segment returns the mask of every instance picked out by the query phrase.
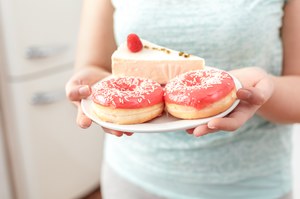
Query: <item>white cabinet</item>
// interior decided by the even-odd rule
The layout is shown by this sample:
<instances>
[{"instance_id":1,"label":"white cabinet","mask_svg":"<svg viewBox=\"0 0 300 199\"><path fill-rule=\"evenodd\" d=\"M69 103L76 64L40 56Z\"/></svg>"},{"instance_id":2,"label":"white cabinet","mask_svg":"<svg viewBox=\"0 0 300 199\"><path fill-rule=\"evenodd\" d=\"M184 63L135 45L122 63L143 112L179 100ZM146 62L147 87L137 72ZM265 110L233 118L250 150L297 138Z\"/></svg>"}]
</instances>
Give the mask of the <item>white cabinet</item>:
<instances>
[{"instance_id":1,"label":"white cabinet","mask_svg":"<svg viewBox=\"0 0 300 199\"><path fill-rule=\"evenodd\" d=\"M15 181L18 185L18 191L23 197L19 198L38 199L61 199L75 198L83 195L94 188L99 184L100 166L102 154L102 147L103 133L100 128L95 126L93 130L82 130L75 124L76 112L76 108L65 99L64 90L64 83L70 74L70 70L64 72L33 80L21 83L12 83L10 89L12 98L10 111L13 113L11 118L15 121L10 123L16 126L12 130L17 133L10 134L10 145L14 152Z\"/></svg>"},{"instance_id":2,"label":"white cabinet","mask_svg":"<svg viewBox=\"0 0 300 199\"><path fill-rule=\"evenodd\" d=\"M8 68L10 76L17 77L47 70L54 68L59 67L64 63L71 63L74 58L74 52L80 16L81 1L77 0L1 0L0 5L2 17L2 28L5 33L4 35L7 54L7 60L9 64L14 66Z\"/></svg>"},{"instance_id":3,"label":"white cabinet","mask_svg":"<svg viewBox=\"0 0 300 199\"><path fill-rule=\"evenodd\" d=\"M68 199L79 198L99 185L99 179L102 154L103 133L101 128L95 125L87 130L80 129L76 124L76 108L65 98L64 87L72 72L76 40L79 24L81 0L0 0L0 83L1 87L0 94L0 106L4 109L0 111L4 117L5 127L3 133L7 139L7 148L12 172L11 183L17 199Z\"/></svg>"}]
</instances>

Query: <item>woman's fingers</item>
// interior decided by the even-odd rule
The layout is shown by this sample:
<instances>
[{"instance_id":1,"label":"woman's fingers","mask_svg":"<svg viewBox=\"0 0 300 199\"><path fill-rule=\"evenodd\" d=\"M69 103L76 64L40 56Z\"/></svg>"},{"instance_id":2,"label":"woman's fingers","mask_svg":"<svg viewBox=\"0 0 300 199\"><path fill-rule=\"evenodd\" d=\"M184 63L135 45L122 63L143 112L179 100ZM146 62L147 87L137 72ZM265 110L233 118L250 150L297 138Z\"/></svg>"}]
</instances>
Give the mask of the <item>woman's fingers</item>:
<instances>
[{"instance_id":1,"label":"woman's fingers","mask_svg":"<svg viewBox=\"0 0 300 199\"><path fill-rule=\"evenodd\" d=\"M266 98L263 92L259 89L255 87L251 87L247 88L242 88L237 91L237 96L239 99L247 102L254 105L260 105L264 104L267 99Z\"/></svg>"},{"instance_id":2,"label":"woman's fingers","mask_svg":"<svg viewBox=\"0 0 300 199\"><path fill-rule=\"evenodd\" d=\"M116 136L119 137L123 136L123 134L128 135L126 136L130 136L134 134L130 132L124 132L111 129L110 129L103 127L103 129L105 132Z\"/></svg>"},{"instance_id":3,"label":"woman's fingers","mask_svg":"<svg viewBox=\"0 0 300 199\"><path fill-rule=\"evenodd\" d=\"M81 108L79 103L74 103L77 104L78 109L77 113L77 117L76 121L78 125L82 128L87 128L91 126L92 122L92 120L87 117L83 112Z\"/></svg>"},{"instance_id":4,"label":"woman's fingers","mask_svg":"<svg viewBox=\"0 0 300 199\"><path fill-rule=\"evenodd\" d=\"M260 106L250 104L246 101L241 101L238 107L231 113L225 117L223 118L216 118L208 122L207 126L211 129L227 131L234 131L241 127L243 124L253 116L259 107Z\"/></svg>"},{"instance_id":5,"label":"woman's fingers","mask_svg":"<svg viewBox=\"0 0 300 199\"><path fill-rule=\"evenodd\" d=\"M90 127L92 123L92 120L85 115L82 110L80 106L80 103L76 102L74 103L78 106L77 119L77 123L80 127L85 129L86 128ZM124 134L128 136L130 136L134 134L130 132L124 132L110 129L102 127L104 128L102 129L106 132L114 135L120 137Z\"/></svg>"},{"instance_id":6,"label":"woman's fingers","mask_svg":"<svg viewBox=\"0 0 300 199\"><path fill-rule=\"evenodd\" d=\"M77 114L77 118L76 120L78 125L82 128L87 128L91 126L92 122L92 120L86 116L83 112L81 108L80 101L83 99L88 97L91 93L91 88L87 85L82 85L82 84L70 81L66 86L66 94L68 98L69 99L76 105L78 109ZM128 132L123 132L115 130L107 129L108 128L103 128L105 132L115 135L119 137L123 135L124 134L128 136L130 136L134 133Z\"/></svg>"},{"instance_id":7,"label":"woman's fingers","mask_svg":"<svg viewBox=\"0 0 300 199\"><path fill-rule=\"evenodd\" d=\"M211 133L215 132L216 131L215 129L211 129L206 125L201 125L197 127L196 127L193 132L194 136L198 137L201 136Z\"/></svg>"},{"instance_id":8,"label":"woman's fingers","mask_svg":"<svg viewBox=\"0 0 300 199\"><path fill-rule=\"evenodd\" d=\"M192 133L197 137L201 136L218 131L222 130L223 131L234 131L241 127L248 119L252 117L260 106L262 104L265 102L264 96L261 93L259 89L251 88L249 89L240 89L238 94L237 94L239 99L241 99L241 101L237 108L231 113L225 117L223 118L216 118L210 121L205 125L201 125L192 130L193 129L187 130L187 132L191 134Z\"/></svg>"},{"instance_id":9,"label":"woman's fingers","mask_svg":"<svg viewBox=\"0 0 300 199\"><path fill-rule=\"evenodd\" d=\"M124 132L124 134L126 134L128 136L130 136L134 134L130 132Z\"/></svg>"},{"instance_id":10,"label":"woman's fingers","mask_svg":"<svg viewBox=\"0 0 300 199\"><path fill-rule=\"evenodd\" d=\"M267 99L266 98L263 92L259 89L255 87L250 87L248 88L243 88L238 90L237 92L237 96L241 101L237 108L231 113L227 116L223 118L216 118L208 122L207 127L209 129L221 130L226 131L234 131L241 127L244 123L252 117L261 105L265 103Z\"/></svg>"},{"instance_id":11,"label":"woman's fingers","mask_svg":"<svg viewBox=\"0 0 300 199\"><path fill-rule=\"evenodd\" d=\"M210 121L207 125L209 129L211 128L216 130L229 131L234 131L241 127L247 120L245 116L241 113L240 112L234 115L237 117L233 117L217 118L215 119Z\"/></svg>"},{"instance_id":12,"label":"woman's fingers","mask_svg":"<svg viewBox=\"0 0 300 199\"><path fill-rule=\"evenodd\" d=\"M236 92L237 98L241 100L237 107L233 110L230 114L223 118L216 118L208 122L207 125L201 125L192 130L193 129L187 130L188 133L192 133L196 136L200 136L220 130L225 131L234 131L238 129L254 115L264 103L266 103L272 95L274 90L273 82L266 72L259 68L255 67L250 67L248 68L231 71L242 83L245 86Z\"/></svg>"},{"instance_id":13,"label":"woman's fingers","mask_svg":"<svg viewBox=\"0 0 300 199\"><path fill-rule=\"evenodd\" d=\"M66 94L69 100L70 99L72 101L80 101L80 100L88 97L91 93L91 88L87 85L70 85L66 87Z\"/></svg>"},{"instance_id":14,"label":"woman's fingers","mask_svg":"<svg viewBox=\"0 0 300 199\"><path fill-rule=\"evenodd\" d=\"M66 94L69 100L73 102L77 107L78 109L77 113L77 117L76 121L78 125L82 128L87 128L91 126L92 122L92 120L87 117L83 112L81 108L80 101L85 98L86 98L91 94L91 90L89 86L87 85L82 85L79 83L74 82L76 81L69 81L66 86Z\"/></svg>"},{"instance_id":15,"label":"woman's fingers","mask_svg":"<svg viewBox=\"0 0 300 199\"><path fill-rule=\"evenodd\" d=\"M185 131L189 134L193 134L195 137L199 137L207 134L212 133L216 131L215 129L211 129L205 124L206 125L201 125L193 129L188 129Z\"/></svg>"}]
</instances>

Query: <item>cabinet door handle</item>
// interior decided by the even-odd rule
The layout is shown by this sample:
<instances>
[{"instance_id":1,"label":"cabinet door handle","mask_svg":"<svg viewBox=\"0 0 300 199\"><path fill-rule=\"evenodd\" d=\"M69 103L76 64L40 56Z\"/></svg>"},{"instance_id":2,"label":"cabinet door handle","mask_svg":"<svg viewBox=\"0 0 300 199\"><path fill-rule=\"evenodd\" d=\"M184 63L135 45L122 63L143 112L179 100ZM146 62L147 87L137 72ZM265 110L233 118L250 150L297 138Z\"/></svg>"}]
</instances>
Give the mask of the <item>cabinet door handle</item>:
<instances>
[{"instance_id":1,"label":"cabinet door handle","mask_svg":"<svg viewBox=\"0 0 300 199\"><path fill-rule=\"evenodd\" d=\"M31 104L34 105L44 105L51 104L57 102L66 98L65 93L64 91L53 91L51 92L40 92L34 93L32 97L31 98Z\"/></svg>"},{"instance_id":2,"label":"cabinet door handle","mask_svg":"<svg viewBox=\"0 0 300 199\"><path fill-rule=\"evenodd\" d=\"M68 49L67 45L63 45L59 46L31 46L27 48L25 54L27 59L31 60L44 58L48 58L52 56L58 55L58 54L62 53Z\"/></svg>"}]
</instances>

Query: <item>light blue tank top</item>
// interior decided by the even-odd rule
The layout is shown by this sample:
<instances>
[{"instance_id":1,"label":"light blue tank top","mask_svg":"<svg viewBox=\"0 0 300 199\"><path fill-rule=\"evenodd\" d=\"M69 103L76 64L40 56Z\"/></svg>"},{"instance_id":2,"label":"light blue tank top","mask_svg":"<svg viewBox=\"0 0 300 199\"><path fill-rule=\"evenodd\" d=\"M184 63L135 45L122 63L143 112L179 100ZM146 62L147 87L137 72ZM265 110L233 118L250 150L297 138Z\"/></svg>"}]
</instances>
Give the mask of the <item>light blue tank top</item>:
<instances>
[{"instance_id":1,"label":"light blue tank top","mask_svg":"<svg viewBox=\"0 0 300 199\"><path fill-rule=\"evenodd\" d=\"M146 190L171 199L201 199L238 198L269 199L278 198L291 190L290 158L291 146L290 126L277 125L269 122L258 116L254 116L241 128L234 132L220 132L197 138L183 131L177 132L140 134L136 133L132 136L119 138L112 136L107 136L105 147L105 161L121 175ZM204 57L208 66L214 66L226 70L251 66L258 66L275 75L280 75L282 63L282 46L280 38L280 29L282 22L284 0L141 0L112 0L115 10L115 34L118 44L124 41L129 33L136 33L145 39L166 47Z\"/></svg>"}]
</instances>

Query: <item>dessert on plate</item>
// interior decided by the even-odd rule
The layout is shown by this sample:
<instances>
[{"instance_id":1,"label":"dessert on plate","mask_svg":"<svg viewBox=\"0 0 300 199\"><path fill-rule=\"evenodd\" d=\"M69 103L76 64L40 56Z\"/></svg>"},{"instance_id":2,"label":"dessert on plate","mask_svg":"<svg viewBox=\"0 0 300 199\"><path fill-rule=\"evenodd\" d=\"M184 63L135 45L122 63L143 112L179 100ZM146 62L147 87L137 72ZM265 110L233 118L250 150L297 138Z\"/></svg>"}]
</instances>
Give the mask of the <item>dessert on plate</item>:
<instances>
[{"instance_id":1,"label":"dessert on plate","mask_svg":"<svg viewBox=\"0 0 300 199\"><path fill-rule=\"evenodd\" d=\"M205 65L204 59L187 53L181 52L164 47L139 38L136 34L131 34L127 36L127 41L121 44L116 51L112 54L112 74L116 76L136 76L151 79L161 84L166 84L169 80L182 73L194 70L203 69Z\"/></svg>"},{"instance_id":2,"label":"dessert on plate","mask_svg":"<svg viewBox=\"0 0 300 199\"><path fill-rule=\"evenodd\" d=\"M214 69L208 67L204 68L205 64L204 59L199 57L167 48L139 38L136 34L129 34L125 43L124 41L112 55L112 76L102 80L93 86L92 103L92 107L94 112L101 120L112 123L121 124L137 124L149 121L161 115L165 108L167 112L176 117L182 119L199 119L213 116L224 111L230 107L236 99L236 89L234 81L230 74L225 71ZM165 88L161 87L165 84Z\"/></svg>"},{"instance_id":3,"label":"dessert on plate","mask_svg":"<svg viewBox=\"0 0 300 199\"><path fill-rule=\"evenodd\" d=\"M130 76L126 77L115 77L111 76L110 78L107 78L100 81L93 86L92 103L92 108L95 114L103 121L119 124L136 124L145 122L150 120L156 117L160 116L164 109L163 93L163 89L160 84L150 79L143 78Z\"/></svg>"},{"instance_id":4,"label":"dessert on plate","mask_svg":"<svg viewBox=\"0 0 300 199\"><path fill-rule=\"evenodd\" d=\"M214 69L207 69L205 70L198 70L187 72L178 76L167 83L164 94L164 99L166 107L167 112L174 116L178 118L185 119L197 119L209 117L216 115L226 110L235 102L236 98L236 88L234 80L228 72L222 70Z\"/></svg>"}]
</instances>

